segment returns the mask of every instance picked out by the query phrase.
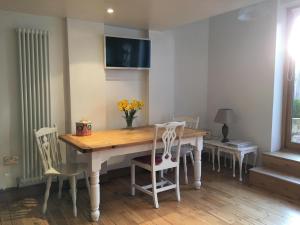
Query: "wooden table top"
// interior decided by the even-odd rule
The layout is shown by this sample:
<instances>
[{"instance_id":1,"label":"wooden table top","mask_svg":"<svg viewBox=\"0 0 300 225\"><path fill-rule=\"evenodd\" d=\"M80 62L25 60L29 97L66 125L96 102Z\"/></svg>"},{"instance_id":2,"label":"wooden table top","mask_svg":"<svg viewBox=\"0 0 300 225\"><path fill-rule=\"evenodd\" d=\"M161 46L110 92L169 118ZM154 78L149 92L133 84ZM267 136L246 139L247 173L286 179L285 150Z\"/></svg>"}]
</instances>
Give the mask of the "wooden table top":
<instances>
[{"instance_id":1,"label":"wooden table top","mask_svg":"<svg viewBox=\"0 0 300 225\"><path fill-rule=\"evenodd\" d=\"M98 151L134 145L137 145L151 143L153 142L154 131L153 126L148 126L146 127L139 127L131 129L124 129L112 130L98 131L92 132L92 135L88 136L78 136L71 134L60 135L59 139L69 144L74 147L81 152L86 153L94 151ZM184 130L183 138L200 137L205 135L208 133L205 131L197 130L186 128Z\"/></svg>"}]
</instances>

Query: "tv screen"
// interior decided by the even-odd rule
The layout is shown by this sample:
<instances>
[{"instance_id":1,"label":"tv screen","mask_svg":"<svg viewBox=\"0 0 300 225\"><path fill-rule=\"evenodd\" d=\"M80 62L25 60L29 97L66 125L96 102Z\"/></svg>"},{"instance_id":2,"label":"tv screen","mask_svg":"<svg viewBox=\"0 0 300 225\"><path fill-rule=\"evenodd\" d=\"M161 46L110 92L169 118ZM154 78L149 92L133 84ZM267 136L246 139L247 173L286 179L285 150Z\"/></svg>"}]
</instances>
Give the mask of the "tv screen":
<instances>
[{"instance_id":1,"label":"tv screen","mask_svg":"<svg viewBox=\"0 0 300 225\"><path fill-rule=\"evenodd\" d=\"M131 68L146 69L150 68L150 54L151 44L150 40L143 39L139 39L123 38L117 37L105 36L105 68Z\"/></svg>"}]
</instances>

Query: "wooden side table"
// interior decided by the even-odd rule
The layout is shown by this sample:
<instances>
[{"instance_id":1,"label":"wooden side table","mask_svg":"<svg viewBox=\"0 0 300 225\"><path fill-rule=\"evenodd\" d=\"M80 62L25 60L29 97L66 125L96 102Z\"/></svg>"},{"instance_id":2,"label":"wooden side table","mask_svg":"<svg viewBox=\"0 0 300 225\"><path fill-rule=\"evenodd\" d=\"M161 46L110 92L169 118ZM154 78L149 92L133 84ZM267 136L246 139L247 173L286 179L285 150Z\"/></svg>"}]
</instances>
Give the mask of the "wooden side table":
<instances>
[{"instance_id":1,"label":"wooden side table","mask_svg":"<svg viewBox=\"0 0 300 225\"><path fill-rule=\"evenodd\" d=\"M206 145L215 146L217 147L218 168L218 172L220 172L220 153L223 152L232 155L233 159L233 177L235 177L235 163L237 158L239 162L239 171L240 175L239 180L242 181L242 166L245 155L248 159L248 156L251 152L254 156L253 163L254 167L256 164L256 160L257 156L258 146L255 145L251 145L246 147L233 147L221 142L222 141L216 140L205 140L204 142Z\"/></svg>"}]
</instances>

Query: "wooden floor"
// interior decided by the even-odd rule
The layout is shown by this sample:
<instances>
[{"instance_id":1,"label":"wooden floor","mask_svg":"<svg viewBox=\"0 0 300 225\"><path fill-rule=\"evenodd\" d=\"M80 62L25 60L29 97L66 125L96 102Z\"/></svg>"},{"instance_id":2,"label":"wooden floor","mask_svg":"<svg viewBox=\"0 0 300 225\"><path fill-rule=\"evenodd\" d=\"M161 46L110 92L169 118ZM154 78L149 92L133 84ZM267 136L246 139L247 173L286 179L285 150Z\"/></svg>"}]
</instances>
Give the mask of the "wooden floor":
<instances>
[{"instance_id":1,"label":"wooden floor","mask_svg":"<svg viewBox=\"0 0 300 225\"><path fill-rule=\"evenodd\" d=\"M74 218L72 214L72 204L68 191L64 191L62 200L58 200L56 193L50 196L47 215L43 216L41 213L42 196L33 197L26 197L26 193L16 193L15 200L10 200L10 198L4 198L0 199L0 225L39 225L44 224L63 225L96 224L115 224L122 225L147 224L151 225L156 224L182 224L186 225L207 224L244 224L293 225L300 224L300 204L291 202L286 199L241 183L238 180L231 177L231 170L224 171L220 174L211 171L211 167L206 165L203 170L203 185L201 190L194 190L192 185L181 185L181 195L182 201L178 204L174 191L165 192L159 194L160 209L153 209L152 198L137 191L137 195L134 197L129 196L129 177L124 177L111 180L105 183L101 187L101 220L97 223L91 223L89 217L89 201L86 189L78 189L78 217ZM144 174L140 174L137 178L137 182L150 180L150 175ZM192 169L188 170L192 176ZM33 193L27 193L31 196Z\"/></svg>"}]
</instances>

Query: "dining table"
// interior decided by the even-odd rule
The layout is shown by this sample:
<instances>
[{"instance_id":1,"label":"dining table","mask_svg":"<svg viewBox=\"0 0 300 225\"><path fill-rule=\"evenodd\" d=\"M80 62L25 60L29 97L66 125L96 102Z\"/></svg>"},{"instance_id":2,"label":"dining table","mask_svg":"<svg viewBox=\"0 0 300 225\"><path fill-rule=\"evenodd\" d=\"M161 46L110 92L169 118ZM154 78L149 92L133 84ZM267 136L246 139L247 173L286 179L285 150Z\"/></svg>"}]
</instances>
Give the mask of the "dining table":
<instances>
[{"instance_id":1,"label":"dining table","mask_svg":"<svg viewBox=\"0 0 300 225\"><path fill-rule=\"evenodd\" d=\"M77 136L74 134L64 134L59 136L59 139L69 145L72 150L81 152L85 155L89 164L90 182L91 190L90 194L91 218L94 221L98 221L100 216L100 212L99 208L100 204L100 188L99 177L102 164L107 162L112 157L150 151L153 147L154 131L154 126L146 126L142 127L139 127L127 129L115 129L111 130L95 131L89 136ZM201 152L203 148L203 138L206 134L206 131L185 128L181 140L181 144L192 144L194 151L194 189L200 189L201 185ZM162 140L158 138L158 148L163 146Z\"/></svg>"}]
</instances>

